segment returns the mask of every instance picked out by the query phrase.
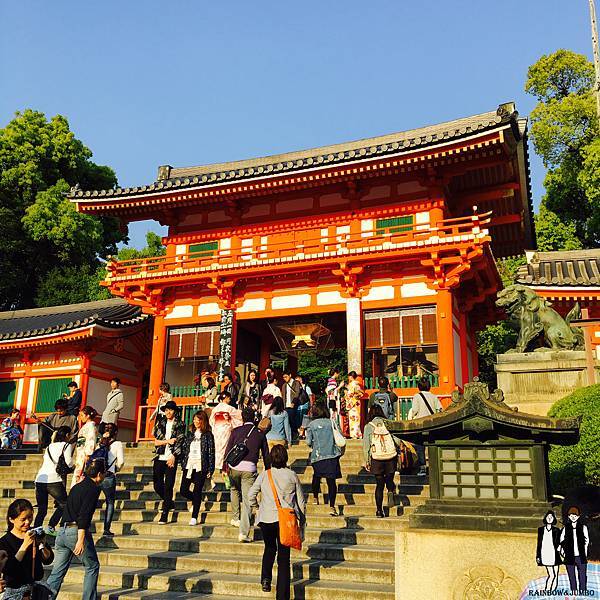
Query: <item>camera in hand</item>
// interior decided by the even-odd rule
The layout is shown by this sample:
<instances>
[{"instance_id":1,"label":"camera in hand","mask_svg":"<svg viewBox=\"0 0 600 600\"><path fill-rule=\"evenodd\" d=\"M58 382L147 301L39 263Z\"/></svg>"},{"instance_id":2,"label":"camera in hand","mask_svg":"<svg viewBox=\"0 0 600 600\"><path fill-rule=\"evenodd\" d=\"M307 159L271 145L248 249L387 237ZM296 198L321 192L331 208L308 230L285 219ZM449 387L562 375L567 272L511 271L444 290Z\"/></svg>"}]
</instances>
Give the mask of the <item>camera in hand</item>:
<instances>
[{"instance_id":1,"label":"camera in hand","mask_svg":"<svg viewBox=\"0 0 600 600\"><path fill-rule=\"evenodd\" d=\"M40 527L33 528L29 530L31 534L35 536L40 538L44 536L45 535L44 528L43 526L38 526Z\"/></svg>"}]
</instances>

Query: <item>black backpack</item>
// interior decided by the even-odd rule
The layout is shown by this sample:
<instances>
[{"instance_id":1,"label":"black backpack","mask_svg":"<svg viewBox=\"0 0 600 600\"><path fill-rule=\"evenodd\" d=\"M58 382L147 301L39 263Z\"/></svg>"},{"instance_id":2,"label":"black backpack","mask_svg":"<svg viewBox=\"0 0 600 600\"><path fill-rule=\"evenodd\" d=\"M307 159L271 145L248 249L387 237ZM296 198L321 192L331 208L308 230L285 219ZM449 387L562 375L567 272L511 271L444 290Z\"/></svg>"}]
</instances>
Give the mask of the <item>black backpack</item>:
<instances>
[{"instance_id":1,"label":"black backpack","mask_svg":"<svg viewBox=\"0 0 600 600\"><path fill-rule=\"evenodd\" d=\"M249 452L249 448L247 447L246 443L252 433L256 428L254 424L243 441L236 444L230 449L225 458L225 463L232 467L237 466L247 456Z\"/></svg>"},{"instance_id":2,"label":"black backpack","mask_svg":"<svg viewBox=\"0 0 600 600\"><path fill-rule=\"evenodd\" d=\"M306 391L305 386L301 384L301 388L297 399L298 406L301 406L306 404L310 402L310 399Z\"/></svg>"},{"instance_id":3,"label":"black backpack","mask_svg":"<svg viewBox=\"0 0 600 600\"><path fill-rule=\"evenodd\" d=\"M51 461L54 463L56 472L60 477L65 477L70 474L74 472L74 467L69 467L64 457L64 453L68 445L69 444L65 443L60 455L58 459L54 460L48 448L46 450Z\"/></svg>"}]
</instances>

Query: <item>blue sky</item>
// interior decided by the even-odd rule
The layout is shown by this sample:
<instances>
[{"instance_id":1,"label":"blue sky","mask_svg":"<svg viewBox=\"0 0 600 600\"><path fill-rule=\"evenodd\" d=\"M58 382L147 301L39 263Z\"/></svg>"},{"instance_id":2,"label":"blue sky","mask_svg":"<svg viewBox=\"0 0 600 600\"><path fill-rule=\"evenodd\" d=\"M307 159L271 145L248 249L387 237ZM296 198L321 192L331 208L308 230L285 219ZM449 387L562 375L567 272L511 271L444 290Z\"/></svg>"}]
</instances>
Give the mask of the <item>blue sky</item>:
<instances>
[{"instance_id":1,"label":"blue sky","mask_svg":"<svg viewBox=\"0 0 600 600\"><path fill-rule=\"evenodd\" d=\"M158 164L181 166L247 158L393 132L491 110L504 101L515 100L521 115L528 115L535 102L522 91L527 69L542 54L564 47L591 56L587 0L431 0L427 2L363 0L286 2L266 0L259 2L156 1L152 0L85 2L65 0L0 1L0 127L7 123L17 109L31 108L68 117L73 131L92 149L96 162L114 167L122 186L146 184L155 180ZM535 204L540 202L544 169L536 156L531 157ZM130 227L131 244L142 246L146 229L165 231L155 223L143 222Z\"/></svg>"}]
</instances>

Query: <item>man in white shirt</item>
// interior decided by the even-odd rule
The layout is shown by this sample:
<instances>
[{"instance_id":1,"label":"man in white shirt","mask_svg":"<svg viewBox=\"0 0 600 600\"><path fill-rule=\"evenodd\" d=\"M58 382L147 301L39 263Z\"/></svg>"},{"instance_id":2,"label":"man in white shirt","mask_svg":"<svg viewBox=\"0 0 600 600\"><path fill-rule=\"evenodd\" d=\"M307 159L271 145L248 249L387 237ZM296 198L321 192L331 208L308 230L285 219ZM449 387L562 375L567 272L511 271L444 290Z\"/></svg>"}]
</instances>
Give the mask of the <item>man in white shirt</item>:
<instances>
[{"instance_id":1,"label":"man in white shirt","mask_svg":"<svg viewBox=\"0 0 600 600\"><path fill-rule=\"evenodd\" d=\"M571 589L571 591L583 592L587 591L587 555L589 544L589 535L587 526L580 522L580 509L576 506L572 506L568 509L567 516L567 520L561 532L560 541L561 554L563 554ZM577 581L578 576L579 584Z\"/></svg>"},{"instance_id":2,"label":"man in white shirt","mask_svg":"<svg viewBox=\"0 0 600 600\"><path fill-rule=\"evenodd\" d=\"M288 414L293 437L297 437L299 424L297 421L297 409L299 402L299 397L301 388L300 383L293 378L291 371L287 370L283 375L284 384L282 388L283 397L286 411Z\"/></svg>"},{"instance_id":3,"label":"man in white shirt","mask_svg":"<svg viewBox=\"0 0 600 600\"><path fill-rule=\"evenodd\" d=\"M418 387L419 391L413 396L411 409L409 410L408 419L416 419L426 417L442 411L442 406L437 396L429 391L431 386L429 378L421 378L418 382ZM425 447L419 444L415 444L420 466L419 475L426 475L426 464Z\"/></svg>"}]
</instances>

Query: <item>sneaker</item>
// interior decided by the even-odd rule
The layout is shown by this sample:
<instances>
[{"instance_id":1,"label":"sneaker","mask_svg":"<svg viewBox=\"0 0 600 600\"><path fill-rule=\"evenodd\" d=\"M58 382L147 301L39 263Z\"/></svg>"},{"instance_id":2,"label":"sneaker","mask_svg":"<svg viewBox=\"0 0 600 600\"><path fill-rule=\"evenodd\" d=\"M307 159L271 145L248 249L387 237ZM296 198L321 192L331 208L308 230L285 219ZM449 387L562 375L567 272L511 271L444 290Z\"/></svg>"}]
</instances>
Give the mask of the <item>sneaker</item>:
<instances>
[{"instance_id":1,"label":"sneaker","mask_svg":"<svg viewBox=\"0 0 600 600\"><path fill-rule=\"evenodd\" d=\"M189 525L192 526L196 526L197 524L197 519L195 518L191 518L189 522Z\"/></svg>"},{"instance_id":2,"label":"sneaker","mask_svg":"<svg viewBox=\"0 0 600 600\"><path fill-rule=\"evenodd\" d=\"M57 533L55 528L53 527L47 526L49 527L44 528L44 532L46 536L55 537L57 536Z\"/></svg>"},{"instance_id":3,"label":"sneaker","mask_svg":"<svg viewBox=\"0 0 600 600\"><path fill-rule=\"evenodd\" d=\"M271 590L271 581L267 579L263 579L261 583L263 592L270 592Z\"/></svg>"},{"instance_id":4,"label":"sneaker","mask_svg":"<svg viewBox=\"0 0 600 600\"><path fill-rule=\"evenodd\" d=\"M158 523L162 525L165 524L167 524L168 520L168 514L166 513L162 513L161 515Z\"/></svg>"},{"instance_id":5,"label":"sneaker","mask_svg":"<svg viewBox=\"0 0 600 600\"><path fill-rule=\"evenodd\" d=\"M319 497L317 496L315 496L312 501L313 505L319 505L320 503Z\"/></svg>"},{"instance_id":6,"label":"sneaker","mask_svg":"<svg viewBox=\"0 0 600 600\"><path fill-rule=\"evenodd\" d=\"M102 535L104 537L114 537L114 533L108 530L105 530Z\"/></svg>"},{"instance_id":7,"label":"sneaker","mask_svg":"<svg viewBox=\"0 0 600 600\"><path fill-rule=\"evenodd\" d=\"M242 543L250 543L253 541L247 536L245 536L241 534L238 537L238 541Z\"/></svg>"},{"instance_id":8,"label":"sneaker","mask_svg":"<svg viewBox=\"0 0 600 600\"><path fill-rule=\"evenodd\" d=\"M417 474L417 476L426 476L427 474L427 470L425 466L421 466Z\"/></svg>"},{"instance_id":9,"label":"sneaker","mask_svg":"<svg viewBox=\"0 0 600 600\"><path fill-rule=\"evenodd\" d=\"M331 507L330 512L330 516L334 517L338 517L339 516L339 512L337 511L336 507Z\"/></svg>"},{"instance_id":10,"label":"sneaker","mask_svg":"<svg viewBox=\"0 0 600 600\"><path fill-rule=\"evenodd\" d=\"M382 510L377 510L376 513L376 517L379 518L384 518L385 516Z\"/></svg>"},{"instance_id":11,"label":"sneaker","mask_svg":"<svg viewBox=\"0 0 600 600\"><path fill-rule=\"evenodd\" d=\"M394 493L393 491L388 491L387 496L387 507L390 508L394 506L395 506L395 502Z\"/></svg>"},{"instance_id":12,"label":"sneaker","mask_svg":"<svg viewBox=\"0 0 600 600\"><path fill-rule=\"evenodd\" d=\"M240 525L240 520L238 519L231 519L230 524L234 527L239 527Z\"/></svg>"}]
</instances>

